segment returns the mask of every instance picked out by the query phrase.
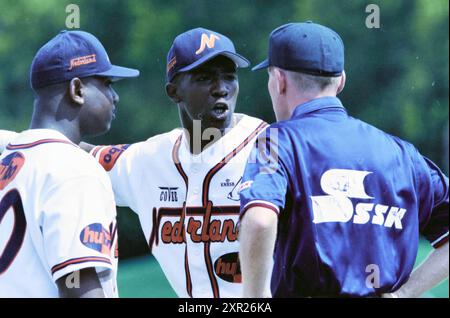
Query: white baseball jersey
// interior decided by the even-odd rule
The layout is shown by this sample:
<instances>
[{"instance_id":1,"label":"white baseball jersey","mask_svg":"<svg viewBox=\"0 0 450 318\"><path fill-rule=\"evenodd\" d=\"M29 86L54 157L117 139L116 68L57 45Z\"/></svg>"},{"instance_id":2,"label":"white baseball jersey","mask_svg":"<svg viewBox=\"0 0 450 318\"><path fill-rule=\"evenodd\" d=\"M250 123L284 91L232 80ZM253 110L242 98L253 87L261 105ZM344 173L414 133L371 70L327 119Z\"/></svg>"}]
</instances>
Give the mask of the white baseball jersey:
<instances>
[{"instance_id":1,"label":"white baseball jersey","mask_svg":"<svg viewBox=\"0 0 450 318\"><path fill-rule=\"evenodd\" d=\"M183 130L179 129L151 138L146 141L130 145L108 146L96 146L91 152L109 172L117 204L129 207L138 214L140 222L151 251L159 263L172 287L180 297L242 297L241 275L238 257L237 225L240 207L238 189L246 162L256 137L267 125L261 120L240 114L235 114L237 122L222 138L198 155L191 154L188 141Z\"/></svg>"},{"instance_id":2,"label":"white baseball jersey","mask_svg":"<svg viewBox=\"0 0 450 318\"><path fill-rule=\"evenodd\" d=\"M9 143L9 141L15 138L18 134L18 133L11 131L5 130L1 130L0 128L0 155L4 150L5 146Z\"/></svg>"},{"instance_id":3,"label":"white baseball jersey","mask_svg":"<svg viewBox=\"0 0 450 318\"><path fill-rule=\"evenodd\" d=\"M59 132L47 129L35 129L22 132L8 145L0 157L0 297L58 297L58 290L55 283L58 278L84 268L95 267L107 297L117 297L116 277L117 263L115 252L116 242L116 207L110 181L106 173L96 161ZM66 282L68 287L76 287L79 281L75 273Z\"/></svg>"}]
</instances>

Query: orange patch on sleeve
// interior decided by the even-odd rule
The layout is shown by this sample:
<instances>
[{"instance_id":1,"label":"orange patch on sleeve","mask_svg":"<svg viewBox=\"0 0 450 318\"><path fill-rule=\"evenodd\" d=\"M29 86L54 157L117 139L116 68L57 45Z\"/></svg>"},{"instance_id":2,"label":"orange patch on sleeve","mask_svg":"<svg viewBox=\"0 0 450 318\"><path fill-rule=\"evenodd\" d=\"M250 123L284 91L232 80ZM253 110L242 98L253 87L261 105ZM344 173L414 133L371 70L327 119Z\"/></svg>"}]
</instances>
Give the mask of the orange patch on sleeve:
<instances>
[{"instance_id":1,"label":"orange patch on sleeve","mask_svg":"<svg viewBox=\"0 0 450 318\"><path fill-rule=\"evenodd\" d=\"M99 159L99 162L103 167L106 171L110 171L114 166L118 159L121 155L129 146L129 144L123 144L119 145L111 146L106 147L101 151Z\"/></svg>"}]
</instances>

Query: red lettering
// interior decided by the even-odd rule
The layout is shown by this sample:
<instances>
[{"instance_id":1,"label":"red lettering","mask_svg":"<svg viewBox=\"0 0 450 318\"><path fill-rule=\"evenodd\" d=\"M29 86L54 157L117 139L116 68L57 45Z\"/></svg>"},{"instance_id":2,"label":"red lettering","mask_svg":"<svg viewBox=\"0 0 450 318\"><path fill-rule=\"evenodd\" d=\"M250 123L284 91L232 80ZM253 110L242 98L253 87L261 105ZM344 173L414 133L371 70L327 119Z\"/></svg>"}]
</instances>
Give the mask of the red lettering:
<instances>
[{"instance_id":1,"label":"red lettering","mask_svg":"<svg viewBox=\"0 0 450 318\"><path fill-rule=\"evenodd\" d=\"M170 221L168 221L163 224L161 234L161 238L164 243L171 243L172 224Z\"/></svg>"},{"instance_id":2,"label":"red lettering","mask_svg":"<svg viewBox=\"0 0 450 318\"><path fill-rule=\"evenodd\" d=\"M182 220L175 222L172 229L172 233L171 238L172 236L172 243L181 243L185 242L185 234L184 225L182 222L184 218L182 218Z\"/></svg>"},{"instance_id":3,"label":"red lettering","mask_svg":"<svg viewBox=\"0 0 450 318\"><path fill-rule=\"evenodd\" d=\"M202 242L201 241L201 237L197 232L197 230L201 227L202 223L201 221L198 221L191 217L188 222L188 226L187 230L191 237L191 240L196 243Z\"/></svg>"},{"instance_id":4,"label":"red lettering","mask_svg":"<svg viewBox=\"0 0 450 318\"><path fill-rule=\"evenodd\" d=\"M216 272L219 276L221 274L232 275L236 275L237 271L237 263L235 262L230 262L232 263L227 262L223 262L222 259L219 259L219 260L216 267Z\"/></svg>"},{"instance_id":5,"label":"red lettering","mask_svg":"<svg viewBox=\"0 0 450 318\"><path fill-rule=\"evenodd\" d=\"M228 219L224 220L218 219L211 219L212 214L216 213L220 215L221 207L216 207L213 212L212 202L208 202L206 208L199 208L201 211L193 211L197 213L205 211L202 220L197 220L193 217L189 218L188 222L185 222L186 212L186 206L184 205L181 212L178 210L181 215L178 221L166 221L161 228L161 238L164 243L170 243L177 244L186 243L186 230L190 238L193 243L221 242L225 242L227 239L230 243L236 241L238 236L236 225L234 219ZM155 242L157 245L159 235L156 235ZM154 215L154 219L159 221L160 217ZM170 216L177 217L172 211ZM158 226L153 230L157 230L160 227ZM157 214L155 210L153 214Z\"/></svg>"},{"instance_id":6,"label":"red lettering","mask_svg":"<svg viewBox=\"0 0 450 318\"><path fill-rule=\"evenodd\" d=\"M223 241L221 238L221 221L219 220L213 220L210 225L209 230L209 235L210 239L212 242L216 242Z\"/></svg>"},{"instance_id":7,"label":"red lettering","mask_svg":"<svg viewBox=\"0 0 450 318\"><path fill-rule=\"evenodd\" d=\"M226 241L225 240L225 235L226 235L229 242L233 242L237 240L237 230L235 230L235 224L233 220L227 219L228 220L224 220L223 224L222 233L222 242Z\"/></svg>"},{"instance_id":8,"label":"red lettering","mask_svg":"<svg viewBox=\"0 0 450 318\"><path fill-rule=\"evenodd\" d=\"M95 232L90 230L89 227L86 227L84 230L83 242L86 243L90 243L95 242Z\"/></svg>"},{"instance_id":9,"label":"red lettering","mask_svg":"<svg viewBox=\"0 0 450 318\"><path fill-rule=\"evenodd\" d=\"M210 224L211 213L212 207L212 203L213 202L209 201L206 208L204 219L202 227L201 236L201 240L204 242L209 242L209 236L207 232Z\"/></svg>"},{"instance_id":10,"label":"red lettering","mask_svg":"<svg viewBox=\"0 0 450 318\"><path fill-rule=\"evenodd\" d=\"M95 243L98 244L102 244L100 243L104 242L104 233L102 232L103 233L96 232L95 235Z\"/></svg>"}]
</instances>

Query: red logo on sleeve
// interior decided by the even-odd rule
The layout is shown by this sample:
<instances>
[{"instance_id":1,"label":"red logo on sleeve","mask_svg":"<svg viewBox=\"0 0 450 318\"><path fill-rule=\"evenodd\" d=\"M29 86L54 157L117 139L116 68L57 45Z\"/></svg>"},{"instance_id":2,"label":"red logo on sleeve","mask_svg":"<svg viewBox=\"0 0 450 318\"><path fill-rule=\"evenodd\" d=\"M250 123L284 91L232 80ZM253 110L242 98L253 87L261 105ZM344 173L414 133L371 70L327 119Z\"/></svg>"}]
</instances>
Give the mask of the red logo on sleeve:
<instances>
[{"instance_id":1,"label":"red logo on sleeve","mask_svg":"<svg viewBox=\"0 0 450 318\"><path fill-rule=\"evenodd\" d=\"M109 146L103 149L100 154L99 162L103 167L106 171L110 171L114 166L116 162L121 155L130 145L128 144L120 144L122 145Z\"/></svg>"},{"instance_id":2,"label":"red logo on sleeve","mask_svg":"<svg viewBox=\"0 0 450 318\"><path fill-rule=\"evenodd\" d=\"M19 152L14 152L2 159L0 163L0 190L3 190L17 175L23 166L25 159L23 155Z\"/></svg>"}]
</instances>

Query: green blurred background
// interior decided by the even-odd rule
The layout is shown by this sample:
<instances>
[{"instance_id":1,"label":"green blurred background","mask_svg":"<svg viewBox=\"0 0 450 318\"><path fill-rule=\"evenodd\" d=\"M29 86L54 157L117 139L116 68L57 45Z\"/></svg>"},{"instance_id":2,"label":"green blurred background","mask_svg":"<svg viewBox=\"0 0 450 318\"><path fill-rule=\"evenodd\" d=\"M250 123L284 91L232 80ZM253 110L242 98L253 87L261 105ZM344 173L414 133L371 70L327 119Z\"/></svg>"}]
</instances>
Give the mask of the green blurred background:
<instances>
[{"instance_id":1,"label":"green blurred background","mask_svg":"<svg viewBox=\"0 0 450 318\"><path fill-rule=\"evenodd\" d=\"M340 97L350 114L415 144L423 154L439 164L448 175L449 163L448 145L449 127L448 99L449 67L448 57L449 51L449 0L390 0L380 1L346 0L339 1L325 0L134 0L127 1L113 0L0 0L0 128L19 131L26 129L31 116L33 99L29 84L28 72L33 56L42 45L66 26L66 6L71 3L79 5L81 29L94 33L106 47L113 63L141 69L141 76L134 80L120 82L114 86L120 97L117 119L108 134L86 140L95 144L130 143L146 139L179 126L178 110L164 94L166 55L175 36L191 28L202 26L227 35L233 40L238 51L256 64L266 57L268 36L272 29L287 22L311 20L330 26L342 36L346 49L347 86ZM135 215L129 209L119 209L120 262L119 283L122 297L175 297L154 259L150 255ZM274 119L267 89L267 76L265 72L253 73L245 69L239 71L240 89L237 110L273 123ZM365 23L368 15L365 8L372 3L380 7L380 28L367 28ZM424 296L429 297L449 297L448 280ZM427 243L422 241L419 260L430 250Z\"/></svg>"}]
</instances>

